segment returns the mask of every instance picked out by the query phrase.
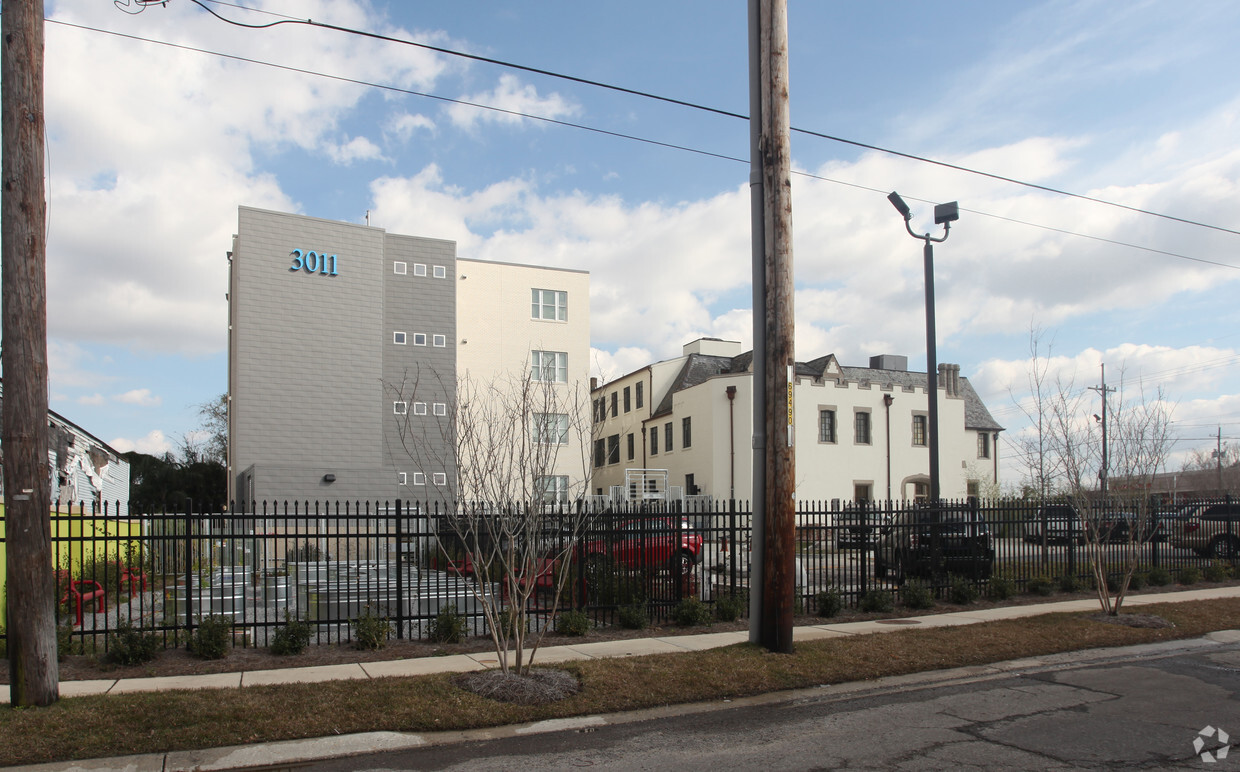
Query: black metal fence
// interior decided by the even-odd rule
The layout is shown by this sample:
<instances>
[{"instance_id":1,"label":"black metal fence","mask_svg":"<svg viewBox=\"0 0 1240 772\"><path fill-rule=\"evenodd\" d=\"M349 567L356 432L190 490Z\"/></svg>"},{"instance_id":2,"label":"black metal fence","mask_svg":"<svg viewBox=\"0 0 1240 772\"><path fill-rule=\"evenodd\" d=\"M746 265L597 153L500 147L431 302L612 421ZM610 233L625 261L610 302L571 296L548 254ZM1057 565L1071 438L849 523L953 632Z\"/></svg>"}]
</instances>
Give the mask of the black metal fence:
<instances>
[{"instance_id":1,"label":"black metal fence","mask_svg":"<svg viewBox=\"0 0 1240 772\"><path fill-rule=\"evenodd\" d=\"M353 621L366 614L385 617L397 638L423 639L439 613L452 606L475 635L486 631L476 591L480 583L498 581L472 566L449 518L435 508L397 501L264 504L249 512L227 513L190 511L129 516L105 509L75 507L51 516L59 620L70 645L102 652L119 624L159 633L168 647L183 644L205 615L226 616L233 624L235 645L265 646L274 629L293 618L311 623L318 643L351 641ZM1135 555L1141 576L1165 573L1171 579L1216 565L1236 569L1240 530L1230 499L1215 508L1224 512L1204 541L1188 539L1192 509L1184 504L1137 521L1119 505L1093 509L1083 517L1064 517L1067 505L1008 500L986 502L971 500L932 507L904 502L857 504L799 502L795 519L797 611L813 615L832 592L845 607L856 607L869 592L896 594L904 581L917 580L934 592L964 580L980 592L1003 585L1015 593L1041 586L1088 587L1094 576L1086 552L1094 542L1109 572L1118 572ZM547 547L567 556L535 571L531 611L539 624L550 624L559 611L585 610L597 624L618 624L637 614L656 624L668 622L686 599L747 614L752 516L746 502L694 503L615 504L588 513L578 533L549 512L541 535ZM554 580L563 577L565 589L554 609Z\"/></svg>"}]
</instances>

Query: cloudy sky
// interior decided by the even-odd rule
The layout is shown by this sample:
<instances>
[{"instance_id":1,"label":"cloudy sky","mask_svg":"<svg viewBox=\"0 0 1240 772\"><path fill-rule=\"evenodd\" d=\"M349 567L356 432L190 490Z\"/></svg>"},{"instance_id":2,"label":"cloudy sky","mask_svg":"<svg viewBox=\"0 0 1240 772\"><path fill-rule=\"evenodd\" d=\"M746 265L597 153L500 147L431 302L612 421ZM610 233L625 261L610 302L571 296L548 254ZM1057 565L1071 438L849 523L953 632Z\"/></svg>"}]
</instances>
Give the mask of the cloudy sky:
<instances>
[{"instance_id":1,"label":"cloudy sky","mask_svg":"<svg viewBox=\"0 0 1240 772\"><path fill-rule=\"evenodd\" d=\"M229 24L188 0L141 9L137 0L47 0L46 82L49 176L49 319L52 407L121 450L164 451L199 424L195 406L226 390L226 259L240 204L373 224L395 232L456 240L461 257L555 265L591 271L593 373L606 379L680 352L683 343L706 334L750 343L747 123L737 118L421 48L292 23L257 30ZM914 228L927 230L933 203L959 199L962 217L936 252L939 361L959 363L1014 438L1025 422L1014 403L1025 388L1031 328L1041 328L1056 371L1093 386L1105 361L1109 382L1162 390L1174 404L1180 451L1212 447L1215 431L1240 440L1240 305L1235 302L1240 270L1240 81L1234 65L1240 6L1233 2L849 3L792 1L789 6L793 127L1193 221L1156 217L797 132L793 137L797 355L803 360L834 352L845 365L864 365L873 353L905 354L924 367L921 252L884 196L897 189L915 209ZM203 0L220 17L250 25L309 18L747 115L746 9L740 0L610 3L477 1ZM1008 483L1019 478L1018 465L1005 464Z\"/></svg>"}]
</instances>

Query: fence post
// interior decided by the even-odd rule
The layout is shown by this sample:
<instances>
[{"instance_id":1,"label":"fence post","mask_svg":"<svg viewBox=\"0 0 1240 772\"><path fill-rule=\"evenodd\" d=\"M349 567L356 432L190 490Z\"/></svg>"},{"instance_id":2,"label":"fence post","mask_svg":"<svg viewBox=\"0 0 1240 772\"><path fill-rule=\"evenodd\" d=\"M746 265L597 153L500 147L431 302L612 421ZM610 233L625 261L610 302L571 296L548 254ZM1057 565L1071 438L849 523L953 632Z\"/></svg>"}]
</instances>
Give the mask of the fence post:
<instances>
[{"instance_id":1,"label":"fence post","mask_svg":"<svg viewBox=\"0 0 1240 772\"><path fill-rule=\"evenodd\" d=\"M185 612L187 635L192 635L193 623L193 579L192 575L193 557L192 519L193 503L192 499L186 499L185 530L185 577L185 602L186 608ZM174 588L174 603L175 601L175 586Z\"/></svg>"},{"instance_id":2,"label":"fence post","mask_svg":"<svg viewBox=\"0 0 1240 772\"><path fill-rule=\"evenodd\" d=\"M404 630L405 614L404 571L402 556L402 536L403 502L398 498L395 502L395 552L393 569L396 575L397 609L397 638L402 640L405 636Z\"/></svg>"}]
</instances>

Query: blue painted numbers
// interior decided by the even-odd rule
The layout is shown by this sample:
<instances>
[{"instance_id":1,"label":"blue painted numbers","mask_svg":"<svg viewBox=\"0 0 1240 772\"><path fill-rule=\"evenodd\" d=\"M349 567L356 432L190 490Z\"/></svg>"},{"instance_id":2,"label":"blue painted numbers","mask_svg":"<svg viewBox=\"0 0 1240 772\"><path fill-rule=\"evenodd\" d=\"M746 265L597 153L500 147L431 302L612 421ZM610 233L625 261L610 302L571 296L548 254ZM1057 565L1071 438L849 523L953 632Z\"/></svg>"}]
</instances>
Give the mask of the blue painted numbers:
<instances>
[{"instance_id":1,"label":"blue painted numbers","mask_svg":"<svg viewBox=\"0 0 1240 772\"><path fill-rule=\"evenodd\" d=\"M301 249L295 249L291 252L292 262L289 271L294 272L303 270L307 273L328 276L337 276L337 255L321 254L315 251L305 251Z\"/></svg>"}]
</instances>

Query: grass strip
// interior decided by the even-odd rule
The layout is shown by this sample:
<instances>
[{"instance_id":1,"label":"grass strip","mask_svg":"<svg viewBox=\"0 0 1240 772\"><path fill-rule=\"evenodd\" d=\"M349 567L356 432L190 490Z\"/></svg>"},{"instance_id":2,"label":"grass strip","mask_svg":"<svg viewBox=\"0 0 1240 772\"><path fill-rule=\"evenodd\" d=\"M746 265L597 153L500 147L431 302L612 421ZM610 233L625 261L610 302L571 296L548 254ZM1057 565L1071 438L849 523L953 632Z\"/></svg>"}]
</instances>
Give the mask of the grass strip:
<instances>
[{"instance_id":1,"label":"grass strip","mask_svg":"<svg viewBox=\"0 0 1240 772\"><path fill-rule=\"evenodd\" d=\"M800 643L792 655L772 654L747 644L706 651L567 663L557 666L576 675L584 687L578 695L554 704L526 707L494 702L454 687L447 675L239 688L67 698L48 708L0 710L0 762L1 766L184 750L375 731L422 732L465 729L751 695L780 690L855 681L1071 651L1197 637L1215 630L1240 629L1239 598L1159 604L1140 607L1138 613L1158 615L1174 623L1174 628L1150 629L1094 622L1085 614L1054 614L952 627L913 629Z\"/></svg>"}]
</instances>

